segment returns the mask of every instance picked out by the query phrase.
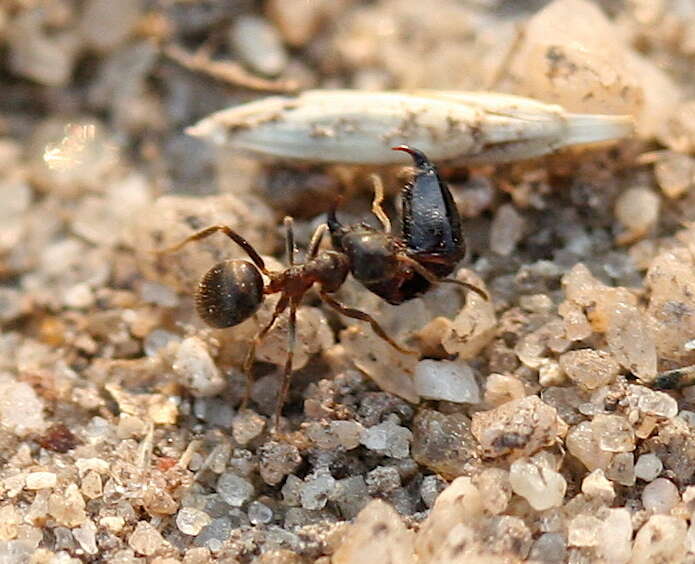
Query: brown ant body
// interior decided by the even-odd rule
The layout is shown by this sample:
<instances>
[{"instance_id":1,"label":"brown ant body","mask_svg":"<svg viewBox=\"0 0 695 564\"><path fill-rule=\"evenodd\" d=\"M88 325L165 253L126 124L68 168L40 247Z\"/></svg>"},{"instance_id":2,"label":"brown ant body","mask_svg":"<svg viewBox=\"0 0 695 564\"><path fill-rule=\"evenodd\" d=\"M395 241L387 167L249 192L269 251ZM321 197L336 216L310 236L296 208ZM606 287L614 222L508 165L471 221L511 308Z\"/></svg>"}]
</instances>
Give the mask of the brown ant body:
<instances>
[{"instance_id":1,"label":"brown ant body","mask_svg":"<svg viewBox=\"0 0 695 564\"><path fill-rule=\"evenodd\" d=\"M334 208L329 212L328 225L320 225L312 236L304 263L295 264L295 250L292 218L285 217L288 268L278 271L269 270L261 257L245 239L226 225L214 225L193 234L175 246L158 252L166 253L178 250L189 242L203 239L217 232L222 232L239 245L251 260L227 260L213 266L202 278L195 295L196 311L208 325L215 328L230 328L250 318L259 309L265 295L281 293L269 322L259 330L249 346L243 366L247 379L246 402L249 398L252 381L251 372L256 347L271 329L280 314L289 309L288 336L288 350L281 389L275 412L275 427L277 431L281 410L289 389L295 337L296 312L304 295L316 283L320 298L330 307L342 315L369 323L376 334L399 352L417 354L398 345L369 314L343 305L331 295L339 289L350 273L368 289L392 304L399 304L420 295L439 282L456 283L487 297L480 289L460 281L442 279L452 271L465 252L459 216L447 187L441 182L434 167L421 152L406 146L393 148L410 153L416 163L416 176L403 190L403 238L390 235L390 222L380 206L382 194L380 184L376 183L376 195L373 209L383 224L384 232L363 224L344 227L337 221ZM334 250L319 250L321 241L328 226ZM264 285L262 274L269 279Z\"/></svg>"}]
</instances>

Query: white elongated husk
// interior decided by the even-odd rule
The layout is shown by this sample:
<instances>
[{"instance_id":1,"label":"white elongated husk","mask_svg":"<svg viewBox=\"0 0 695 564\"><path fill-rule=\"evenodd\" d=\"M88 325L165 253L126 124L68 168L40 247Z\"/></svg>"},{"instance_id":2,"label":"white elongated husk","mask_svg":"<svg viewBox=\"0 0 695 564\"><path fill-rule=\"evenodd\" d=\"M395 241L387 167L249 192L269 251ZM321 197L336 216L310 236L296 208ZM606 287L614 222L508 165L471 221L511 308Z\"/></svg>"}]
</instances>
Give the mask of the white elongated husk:
<instances>
[{"instance_id":1,"label":"white elongated husk","mask_svg":"<svg viewBox=\"0 0 695 564\"><path fill-rule=\"evenodd\" d=\"M628 115L570 114L561 107L526 98L497 93L444 91L378 92L351 90L312 90L293 97L271 97L216 112L186 130L189 134L200 137L263 157L290 160L362 164L395 164L403 162L403 156L389 149L397 144L409 144L426 153L432 160L459 163L506 162L540 156L568 146L615 140L632 134L634 120Z\"/></svg>"}]
</instances>

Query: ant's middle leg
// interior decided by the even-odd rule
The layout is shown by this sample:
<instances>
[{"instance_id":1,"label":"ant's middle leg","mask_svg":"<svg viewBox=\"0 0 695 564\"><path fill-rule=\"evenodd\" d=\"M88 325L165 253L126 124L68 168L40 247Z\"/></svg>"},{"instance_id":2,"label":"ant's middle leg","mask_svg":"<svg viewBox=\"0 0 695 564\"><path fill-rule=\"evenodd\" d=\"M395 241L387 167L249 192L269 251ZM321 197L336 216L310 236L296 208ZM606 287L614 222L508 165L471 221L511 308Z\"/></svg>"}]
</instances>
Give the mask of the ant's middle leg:
<instances>
[{"instance_id":1,"label":"ant's middle leg","mask_svg":"<svg viewBox=\"0 0 695 564\"><path fill-rule=\"evenodd\" d=\"M251 396L253 381L252 367L254 360L256 347L263 339L272 328L278 317L286 308L290 300L283 294L280 298L276 305L271 318L269 322L262 328L258 332L251 341L245 357L242 369L246 379L246 387L244 396L241 407L245 408Z\"/></svg>"},{"instance_id":2,"label":"ant's middle leg","mask_svg":"<svg viewBox=\"0 0 695 564\"><path fill-rule=\"evenodd\" d=\"M419 355L418 351L411 350L403 347L394 341L378 323L375 319L368 314L359 310L347 307L336 300L324 291L320 291L319 294L322 300L341 315L369 323L374 333L387 342L395 349L402 353L407 354Z\"/></svg>"},{"instance_id":3,"label":"ant's middle leg","mask_svg":"<svg viewBox=\"0 0 695 564\"><path fill-rule=\"evenodd\" d=\"M229 227L225 225L213 225L192 234L177 244L164 249L153 251L157 254L166 254L178 251L190 242L202 240L218 232L222 232L230 238L243 249L254 263L264 274L268 275L269 273L262 258L250 243L244 238Z\"/></svg>"},{"instance_id":4,"label":"ant's middle leg","mask_svg":"<svg viewBox=\"0 0 695 564\"><path fill-rule=\"evenodd\" d=\"M315 258L318 253L320 245L324 235L329 227L324 223L318 226L314 232L311 238L307 251L307 260Z\"/></svg>"},{"instance_id":5,"label":"ant's middle leg","mask_svg":"<svg viewBox=\"0 0 695 564\"><path fill-rule=\"evenodd\" d=\"M293 299L290 304L288 323L288 332L287 355L283 373L281 389L277 399L273 422L273 429L276 434L279 429L279 423L283 407L288 395L291 380L295 341L296 339L296 312L299 304L297 300Z\"/></svg>"},{"instance_id":6,"label":"ant's middle leg","mask_svg":"<svg viewBox=\"0 0 695 564\"><path fill-rule=\"evenodd\" d=\"M391 223L382 206L384 198L384 189L381 177L376 174L371 174L370 177L374 187L374 195L372 205L372 211L381 223L385 233L391 233Z\"/></svg>"}]
</instances>

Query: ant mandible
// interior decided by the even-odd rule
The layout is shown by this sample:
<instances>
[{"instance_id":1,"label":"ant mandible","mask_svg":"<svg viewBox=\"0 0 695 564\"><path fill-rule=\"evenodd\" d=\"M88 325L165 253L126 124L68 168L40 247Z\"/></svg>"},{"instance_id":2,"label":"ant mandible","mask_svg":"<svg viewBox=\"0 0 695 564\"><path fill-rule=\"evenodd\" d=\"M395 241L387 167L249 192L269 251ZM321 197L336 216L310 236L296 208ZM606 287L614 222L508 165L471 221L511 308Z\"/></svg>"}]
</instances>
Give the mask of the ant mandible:
<instances>
[{"instance_id":1,"label":"ant mandible","mask_svg":"<svg viewBox=\"0 0 695 564\"><path fill-rule=\"evenodd\" d=\"M312 235L304 263L295 264L295 249L292 218L285 216L287 268L279 271L270 270L252 245L227 225L214 225L193 234L174 246L158 251L163 254L177 251L190 242L204 239L217 232L224 233L242 248L251 260L234 259L217 263L202 277L195 294L196 310L205 323L214 328L229 328L240 324L258 311L265 295L281 293L269 322L259 330L251 342L243 364L246 381L245 404L250 397L253 380L251 372L256 347L272 328L280 314L289 308L288 331L288 349L281 388L274 415L274 428L277 432L282 408L289 390L296 330L296 312L305 293L316 283L319 287L319 298L341 315L369 323L375 333L395 349L405 354L418 354L401 346L392 339L373 317L366 313L343 305L331 296L342 286L349 272L369 290L392 304L399 304L424 293L434 284L445 282L455 283L477 292L487 300L487 295L475 286L456 280L442 278L450 273L466 252L459 217L448 189L440 180L434 167L420 151L403 145L393 149L407 152L414 158L416 174L403 190L403 235L401 239L390 234L390 222L381 207L383 192L380 182L376 181L373 209L385 229L379 231L365 224L344 227L337 221L335 205L328 214L328 224L321 224ZM320 250L321 239L329 228L334 250ZM264 285L262 274L269 279Z\"/></svg>"}]
</instances>

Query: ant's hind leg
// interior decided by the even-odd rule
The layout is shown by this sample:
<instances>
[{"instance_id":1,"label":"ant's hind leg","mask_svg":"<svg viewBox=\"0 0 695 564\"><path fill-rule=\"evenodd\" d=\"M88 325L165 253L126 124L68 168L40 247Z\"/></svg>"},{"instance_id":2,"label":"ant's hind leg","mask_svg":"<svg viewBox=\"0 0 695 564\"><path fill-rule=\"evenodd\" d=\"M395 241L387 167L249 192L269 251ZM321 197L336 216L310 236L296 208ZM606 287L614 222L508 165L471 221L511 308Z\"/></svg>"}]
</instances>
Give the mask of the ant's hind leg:
<instances>
[{"instance_id":1,"label":"ant's hind leg","mask_svg":"<svg viewBox=\"0 0 695 564\"><path fill-rule=\"evenodd\" d=\"M318 253L320 245L324 235L329 227L325 224L322 224L317 227L312 236L307 250L307 259L309 260L315 258Z\"/></svg>"},{"instance_id":2,"label":"ant's hind leg","mask_svg":"<svg viewBox=\"0 0 695 564\"><path fill-rule=\"evenodd\" d=\"M489 295L483 290L469 283L455 279L445 278L444 280L437 277L415 260L406 256L399 256L398 259L409 266L434 286L443 283L454 284L465 288L474 292L486 301L490 300Z\"/></svg>"},{"instance_id":3,"label":"ant's hind leg","mask_svg":"<svg viewBox=\"0 0 695 564\"><path fill-rule=\"evenodd\" d=\"M370 177L374 187L374 196L372 204L372 211L381 223L385 233L391 233L391 223L382 206L384 198L384 189L381 177L376 174L371 174Z\"/></svg>"},{"instance_id":4,"label":"ant's hind leg","mask_svg":"<svg viewBox=\"0 0 695 564\"><path fill-rule=\"evenodd\" d=\"M387 342L395 349L402 353L407 354L419 355L418 351L407 349L401 346L392 339L373 317L366 313L356 309L350 308L340 303L325 292L321 291L320 296L323 301L336 311L342 315L369 323L374 333Z\"/></svg>"},{"instance_id":5,"label":"ant's hind leg","mask_svg":"<svg viewBox=\"0 0 695 564\"><path fill-rule=\"evenodd\" d=\"M296 311L299 304L293 300L290 305L288 324L288 333L287 356L283 372L282 383L280 393L277 400L273 421L273 429L276 434L279 429L279 422L283 406L286 401L289 390L292 372L292 367L296 334Z\"/></svg>"},{"instance_id":6,"label":"ant's hind leg","mask_svg":"<svg viewBox=\"0 0 695 564\"><path fill-rule=\"evenodd\" d=\"M248 241L229 227L225 225L213 225L192 234L177 244L170 247L154 251L155 254L166 254L178 251L190 242L202 240L218 232L222 232L230 238L243 249L254 263L265 275L269 273L262 258Z\"/></svg>"},{"instance_id":7,"label":"ant's hind leg","mask_svg":"<svg viewBox=\"0 0 695 564\"><path fill-rule=\"evenodd\" d=\"M256 347L263 339L272 328L278 317L286 308L289 300L283 294L276 305L271 318L269 322L262 328L258 332L251 341L245 357L242 369L246 379L246 387L244 397L242 401L241 408L245 408L251 396L253 381L252 367L254 360Z\"/></svg>"}]
</instances>

